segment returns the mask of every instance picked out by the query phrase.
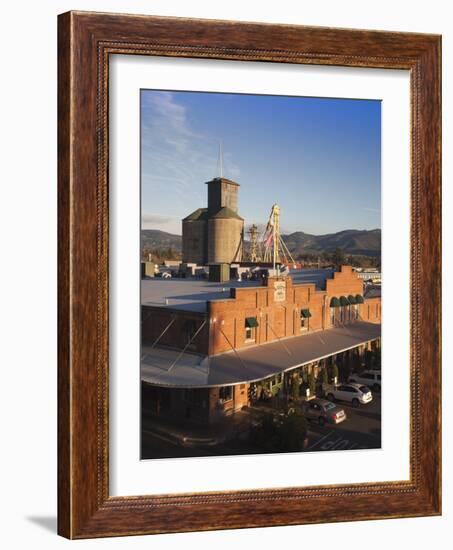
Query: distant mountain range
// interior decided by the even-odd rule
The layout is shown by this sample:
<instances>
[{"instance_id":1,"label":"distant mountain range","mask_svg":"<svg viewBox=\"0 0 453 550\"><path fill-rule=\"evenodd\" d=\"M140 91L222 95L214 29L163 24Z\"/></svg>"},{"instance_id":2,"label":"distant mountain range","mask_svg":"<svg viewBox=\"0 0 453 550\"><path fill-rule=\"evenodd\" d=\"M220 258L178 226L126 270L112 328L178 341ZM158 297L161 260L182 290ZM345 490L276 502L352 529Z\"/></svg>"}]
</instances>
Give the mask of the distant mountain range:
<instances>
[{"instance_id":1,"label":"distant mountain range","mask_svg":"<svg viewBox=\"0 0 453 550\"><path fill-rule=\"evenodd\" d=\"M291 253L295 256L302 254L319 254L323 252L333 252L338 246L347 254L374 256L379 256L381 252L381 229L375 229L373 230L346 230L335 233L323 235L313 235L299 231L286 235L282 235L283 240L288 247ZM167 249L171 248L180 253L182 240L181 236L154 229L141 230L142 249L146 248L151 249Z\"/></svg>"},{"instance_id":2,"label":"distant mountain range","mask_svg":"<svg viewBox=\"0 0 453 550\"><path fill-rule=\"evenodd\" d=\"M141 245L142 249L146 248L151 249L166 249L171 248L178 252L181 252L182 242L182 236L176 235L159 230L150 229L141 230Z\"/></svg>"},{"instance_id":3,"label":"distant mountain range","mask_svg":"<svg viewBox=\"0 0 453 550\"><path fill-rule=\"evenodd\" d=\"M346 230L334 233L323 235L314 235L302 232L296 232L281 236L288 248L293 255L312 253L333 252L337 247L342 249L347 254L363 255L372 256L379 256L381 252L381 229L376 229L372 230Z\"/></svg>"}]
</instances>

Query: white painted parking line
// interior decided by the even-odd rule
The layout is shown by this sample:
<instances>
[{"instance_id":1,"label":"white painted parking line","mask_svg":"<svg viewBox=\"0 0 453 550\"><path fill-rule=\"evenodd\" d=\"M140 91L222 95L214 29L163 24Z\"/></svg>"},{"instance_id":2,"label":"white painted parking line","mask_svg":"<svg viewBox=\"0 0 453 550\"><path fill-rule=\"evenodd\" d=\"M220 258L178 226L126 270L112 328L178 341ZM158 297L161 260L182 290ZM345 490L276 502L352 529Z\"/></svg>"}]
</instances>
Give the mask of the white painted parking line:
<instances>
[{"instance_id":1,"label":"white painted parking line","mask_svg":"<svg viewBox=\"0 0 453 550\"><path fill-rule=\"evenodd\" d=\"M319 451L346 450L349 450L367 448L360 445L352 440L348 439L344 439L342 435L337 433L327 433L321 437L305 450L310 451L316 450Z\"/></svg>"},{"instance_id":2,"label":"white painted parking line","mask_svg":"<svg viewBox=\"0 0 453 550\"><path fill-rule=\"evenodd\" d=\"M311 450L315 448L318 445L324 440L328 437L332 435L331 433L326 433L322 438L317 441L311 446L306 450Z\"/></svg>"}]
</instances>

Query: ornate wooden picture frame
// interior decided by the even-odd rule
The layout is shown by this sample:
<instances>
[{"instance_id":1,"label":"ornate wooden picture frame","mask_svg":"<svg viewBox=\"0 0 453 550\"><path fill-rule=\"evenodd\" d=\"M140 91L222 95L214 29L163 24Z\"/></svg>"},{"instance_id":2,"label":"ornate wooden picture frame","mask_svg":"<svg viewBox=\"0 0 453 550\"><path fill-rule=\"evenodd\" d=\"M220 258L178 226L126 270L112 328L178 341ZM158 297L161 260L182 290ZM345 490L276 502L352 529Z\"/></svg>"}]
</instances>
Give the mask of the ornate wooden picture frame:
<instances>
[{"instance_id":1,"label":"ornate wooden picture frame","mask_svg":"<svg viewBox=\"0 0 453 550\"><path fill-rule=\"evenodd\" d=\"M70 12L59 16L58 193L59 218L58 271L59 312L58 381L59 416L58 421L58 532L67 538L81 538L360 520L437 515L441 513L441 131L441 38L433 35L279 25L81 12ZM411 162L410 417L410 480L340 485L123 497L109 496L109 320L108 229L109 217L108 142L109 58L111 54L200 58L393 69L410 71L411 119Z\"/></svg>"}]
</instances>

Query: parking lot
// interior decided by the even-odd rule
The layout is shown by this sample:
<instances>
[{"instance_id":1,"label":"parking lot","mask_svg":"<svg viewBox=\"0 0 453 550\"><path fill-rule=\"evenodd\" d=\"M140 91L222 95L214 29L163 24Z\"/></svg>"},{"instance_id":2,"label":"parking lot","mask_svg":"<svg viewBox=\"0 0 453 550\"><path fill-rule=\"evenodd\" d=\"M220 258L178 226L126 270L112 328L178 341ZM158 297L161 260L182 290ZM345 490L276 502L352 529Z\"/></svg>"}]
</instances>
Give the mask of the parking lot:
<instances>
[{"instance_id":1,"label":"parking lot","mask_svg":"<svg viewBox=\"0 0 453 550\"><path fill-rule=\"evenodd\" d=\"M338 402L336 403L343 408L347 416L346 420L340 424L320 426L315 422L309 422L308 443L306 450L315 452L325 451L381 448L381 397L379 393L373 392L373 400L371 403L354 408L350 404Z\"/></svg>"},{"instance_id":2,"label":"parking lot","mask_svg":"<svg viewBox=\"0 0 453 550\"><path fill-rule=\"evenodd\" d=\"M206 428L198 428L196 435L212 438L214 433L219 436L219 442L207 444L199 440L198 444L188 446L182 443L182 436L179 430L174 432L169 424L163 425L158 429L158 425L154 419L145 413L142 419L142 458L154 458L192 456L213 456L239 454L252 454L263 451L258 448L253 448L247 438L228 437L228 433L247 433L247 427L250 422L250 414L254 418L259 418L263 413L265 409L253 407L249 412L236 414L233 423L227 423L228 429L223 425ZM381 447L381 397L379 392L373 392L373 402L355 408L347 403L337 402L345 411L347 418L344 422L334 425L328 424L321 426L315 421L309 421L305 452L315 452L345 450L374 449Z\"/></svg>"}]
</instances>

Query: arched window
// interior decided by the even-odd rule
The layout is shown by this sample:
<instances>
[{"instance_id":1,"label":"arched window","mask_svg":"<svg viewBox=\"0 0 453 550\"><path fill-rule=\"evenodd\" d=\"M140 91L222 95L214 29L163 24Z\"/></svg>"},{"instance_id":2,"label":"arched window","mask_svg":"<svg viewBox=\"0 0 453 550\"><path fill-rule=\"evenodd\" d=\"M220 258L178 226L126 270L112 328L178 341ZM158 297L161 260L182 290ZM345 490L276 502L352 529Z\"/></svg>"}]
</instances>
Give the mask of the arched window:
<instances>
[{"instance_id":1,"label":"arched window","mask_svg":"<svg viewBox=\"0 0 453 550\"><path fill-rule=\"evenodd\" d=\"M331 326L335 325L339 317L339 315L341 319L341 314L337 313L341 308L340 300L336 297L332 297L330 301L330 316Z\"/></svg>"},{"instance_id":2,"label":"arched window","mask_svg":"<svg viewBox=\"0 0 453 550\"><path fill-rule=\"evenodd\" d=\"M309 322L310 318L312 315L309 309L301 309L300 312L300 331L304 331L309 329Z\"/></svg>"}]
</instances>

